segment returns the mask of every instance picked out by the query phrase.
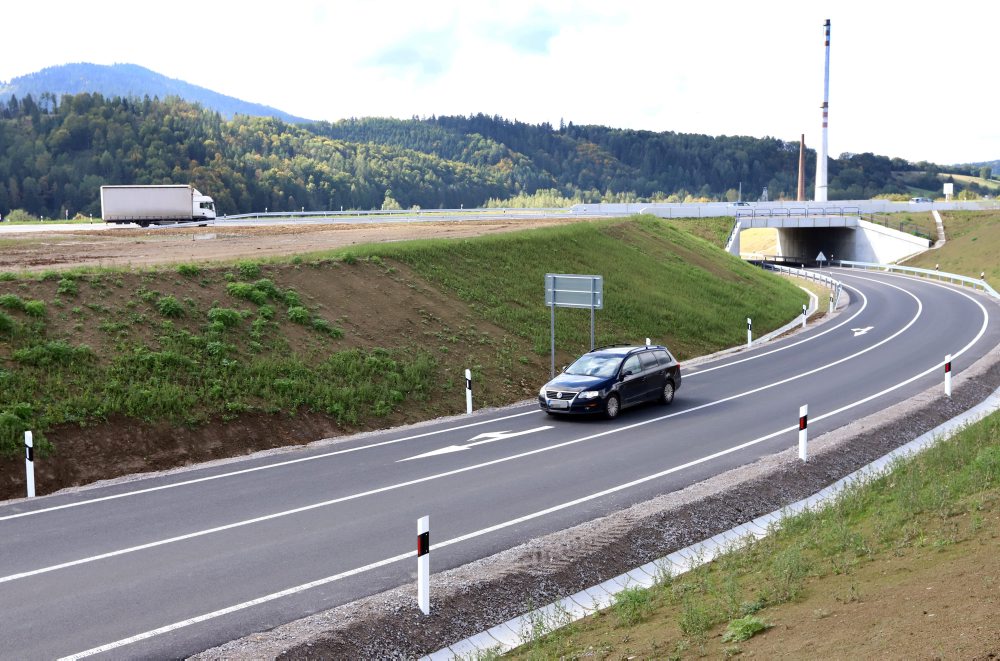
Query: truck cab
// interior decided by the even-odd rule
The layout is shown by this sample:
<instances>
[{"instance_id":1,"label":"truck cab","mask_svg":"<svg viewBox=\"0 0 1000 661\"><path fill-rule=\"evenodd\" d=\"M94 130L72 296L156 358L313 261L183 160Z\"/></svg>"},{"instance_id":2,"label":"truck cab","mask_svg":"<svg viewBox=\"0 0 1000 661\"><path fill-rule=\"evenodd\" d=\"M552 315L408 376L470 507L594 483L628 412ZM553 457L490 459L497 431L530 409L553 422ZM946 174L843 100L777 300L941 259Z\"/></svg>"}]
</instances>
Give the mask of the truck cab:
<instances>
[{"instance_id":1,"label":"truck cab","mask_svg":"<svg viewBox=\"0 0 1000 661\"><path fill-rule=\"evenodd\" d=\"M196 189L193 190L193 210L192 215L194 220L213 220L217 217L213 198L203 195Z\"/></svg>"}]
</instances>

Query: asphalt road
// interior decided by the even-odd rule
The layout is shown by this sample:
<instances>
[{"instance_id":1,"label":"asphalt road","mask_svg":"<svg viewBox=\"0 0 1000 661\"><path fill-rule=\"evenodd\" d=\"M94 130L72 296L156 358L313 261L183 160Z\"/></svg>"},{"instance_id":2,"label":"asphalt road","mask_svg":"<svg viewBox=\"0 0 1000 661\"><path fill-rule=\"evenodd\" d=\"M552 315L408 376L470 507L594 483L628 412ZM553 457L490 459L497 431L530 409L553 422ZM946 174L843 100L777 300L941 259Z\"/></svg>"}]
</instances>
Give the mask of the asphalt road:
<instances>
[{"instance_id":1,"label":"asphalt road","mask_svg":"<svg viewBox=\"0 0 1000 661\"><path fill-rule=\"evenodd\" d=\"M846 283L851 303L833 320L777 342L684 370L684 382L672 406L650 405L625 411L616 421L554 418L529 405L356 438L316 448L0 505L0 658L21 660L99 654L107 658L181 657L261 629L414 581L417 518L430 515L432 572L455 567L541 535L592 519L796 445L799 405L808 404L812 437L882 409L942 381L944 354L952 354L956 374L1000 342L995 304L980 295L936 283L889 275L833 269L828 272ZM435 454L444 448L473 444L470 448Z\"/></svg>"}]
</instances>

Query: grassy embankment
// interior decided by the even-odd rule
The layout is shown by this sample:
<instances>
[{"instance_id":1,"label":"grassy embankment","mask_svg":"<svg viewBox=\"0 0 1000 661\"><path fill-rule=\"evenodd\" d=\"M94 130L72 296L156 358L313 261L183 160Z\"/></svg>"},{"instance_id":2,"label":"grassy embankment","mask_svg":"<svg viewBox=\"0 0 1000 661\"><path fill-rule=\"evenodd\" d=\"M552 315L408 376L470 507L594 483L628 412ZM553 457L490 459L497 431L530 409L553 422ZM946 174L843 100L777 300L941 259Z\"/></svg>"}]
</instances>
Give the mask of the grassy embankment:
<instances>
[{"instance_id":1,"label":"grassy embankment","mask_svg":"<svg viewBox=\"0 0 1000 661\"><path fill-rule=\"evenodd\" d=\"M742 654L763 658L989 658L1000 643L994 617L1000 602L1000 562L996 554L1000 526L1000 412L910 460L898 463L891 473L870 484L849 489L831 507L790 518L775 533L679 577L664 576L654 588L625 590L607 610L543 636L558 622L537 621L535 639L508 655L515 659L726 658Z\"/></svg>"},{"instance_id":2,"label":"grassy embankment","mask_svg":"<svg viewBox=\"0 0 1000 661\"><path fill-rule=\"evenodd\" d=\"M985 271L987 281L996 288L1000 282L1000 260L997 256L1000 252L1000 211L951 211L941 212L947 241L941 249L929 251L904 262L908 266L933 269L939 264L941 270L971 277L977 278Z\"/></svg>"},{"instance_id":3,"label":"grassy embankment","mask_svg":"<svg viewBox=\"0 0 1000 661\"><path fill-rule=\"evenodd\" d=\"M211 266L185 265L148 271L106 270L0 275L0 456L17 457L23 430L32 429L44 457L48 430L117 423L191 427L264 415L276 420L302 413L326 416L345 432L461 411L463 401L457 385L462 368L471 367L479 383L476 406L504 404L532 395L548 373L548 311L543 304L543 275L547 272L597 273L605 276L605 309L597 312L597 343L640 342L646 337L669 344L682 358L741 343L744 317L752 315L762 332L793 318L805 296L799 289L728 256L717 248L726 223L643 220L590 223L476 239L372 245L325 255ZM565 360L589 345L589 315L586 311L558 310L557 319L558 359ZM258 416L259 436L271 432ZM244 449L256 449L251 431ZM684 228L712 238L714 246Z\"/></svg>"}]
</instances>

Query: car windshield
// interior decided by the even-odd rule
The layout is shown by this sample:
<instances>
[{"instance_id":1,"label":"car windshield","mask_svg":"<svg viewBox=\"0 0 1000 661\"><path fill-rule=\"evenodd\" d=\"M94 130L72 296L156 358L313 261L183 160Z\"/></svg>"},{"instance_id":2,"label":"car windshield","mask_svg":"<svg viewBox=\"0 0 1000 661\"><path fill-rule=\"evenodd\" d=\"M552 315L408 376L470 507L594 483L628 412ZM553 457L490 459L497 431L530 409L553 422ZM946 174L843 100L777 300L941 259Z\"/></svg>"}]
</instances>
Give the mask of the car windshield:
<instances>
[{"instance_id":1,"label":"car windshield","mask_svg":"<svg viewBox=\"0 0 1000 661\"><path fill-rule=\"evenodd\" d=\"M621 362L621 356L606 354L588 354L581 357L566 369L566 373L572 375L606 377L614 376Z\"/></svg>"}]
</instances>

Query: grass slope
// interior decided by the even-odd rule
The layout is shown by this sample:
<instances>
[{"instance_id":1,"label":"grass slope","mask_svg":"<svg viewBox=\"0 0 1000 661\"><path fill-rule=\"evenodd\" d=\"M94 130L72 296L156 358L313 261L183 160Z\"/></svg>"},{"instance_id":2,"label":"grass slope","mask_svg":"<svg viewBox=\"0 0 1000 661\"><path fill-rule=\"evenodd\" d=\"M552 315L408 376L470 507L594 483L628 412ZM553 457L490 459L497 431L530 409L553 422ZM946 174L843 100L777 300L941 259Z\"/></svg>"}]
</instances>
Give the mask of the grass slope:
<instances>
[{"instance_id":1,"label":"grass slope","mask_svg":"<svg viewBox=\"0 0 1000 661\"><path fill-rule=\"evenodd\" d=\"M869 485L849 489L832 506L789 519L772 535L679 577L664 576L655 588L621 592L612 608L531 642L508 655L513 659L726 658L742 654L759 658L917 658L926 657L992 658L1000 641L993 618L1000 603L1000 561L995 553L1000 532L1000 416L999 412L911 460L898 463L890 473Z\"/></svg>"},{"instance_id":2,"label":"grass slope","mask_svg":"<svg viewBox=\"0 0 1000 661\"><path fill-rule=\"evenodd\" d=\"M544 356L549 350L549 309L543 306L545 273L598 274L604 277L604 309L596 312L596 345L642 341L644 337L669 345L682 359L740 343L745 336L745 317L752 317L759 329L774 329L793 317L807 296L795 287L750 266L686 230L684 223L643 217L627 222L588 223L470 240L371 246L352 250L352 254L399 260L430 280L456 293L487 319L531 342L534 351ZM571 354L589 349L589 311L559 309L556 313L556 346Z\"/></svg>"},{"instance_id":3,"label":"grass slope","mask_svg":"<svg viewBox=\"0 0 1000 661\"><path fill-rule=\"evenodd\" d=\"M957 211L941 212L947 241L941 249L926 252L904 262L909 266L932 269L939 264L941 270L977 278L985 271L987 280L996 288L1000 282L1000 261L997 257L1000 253L1000 210L971 212Z\"/></svg>"}]
</instances>

